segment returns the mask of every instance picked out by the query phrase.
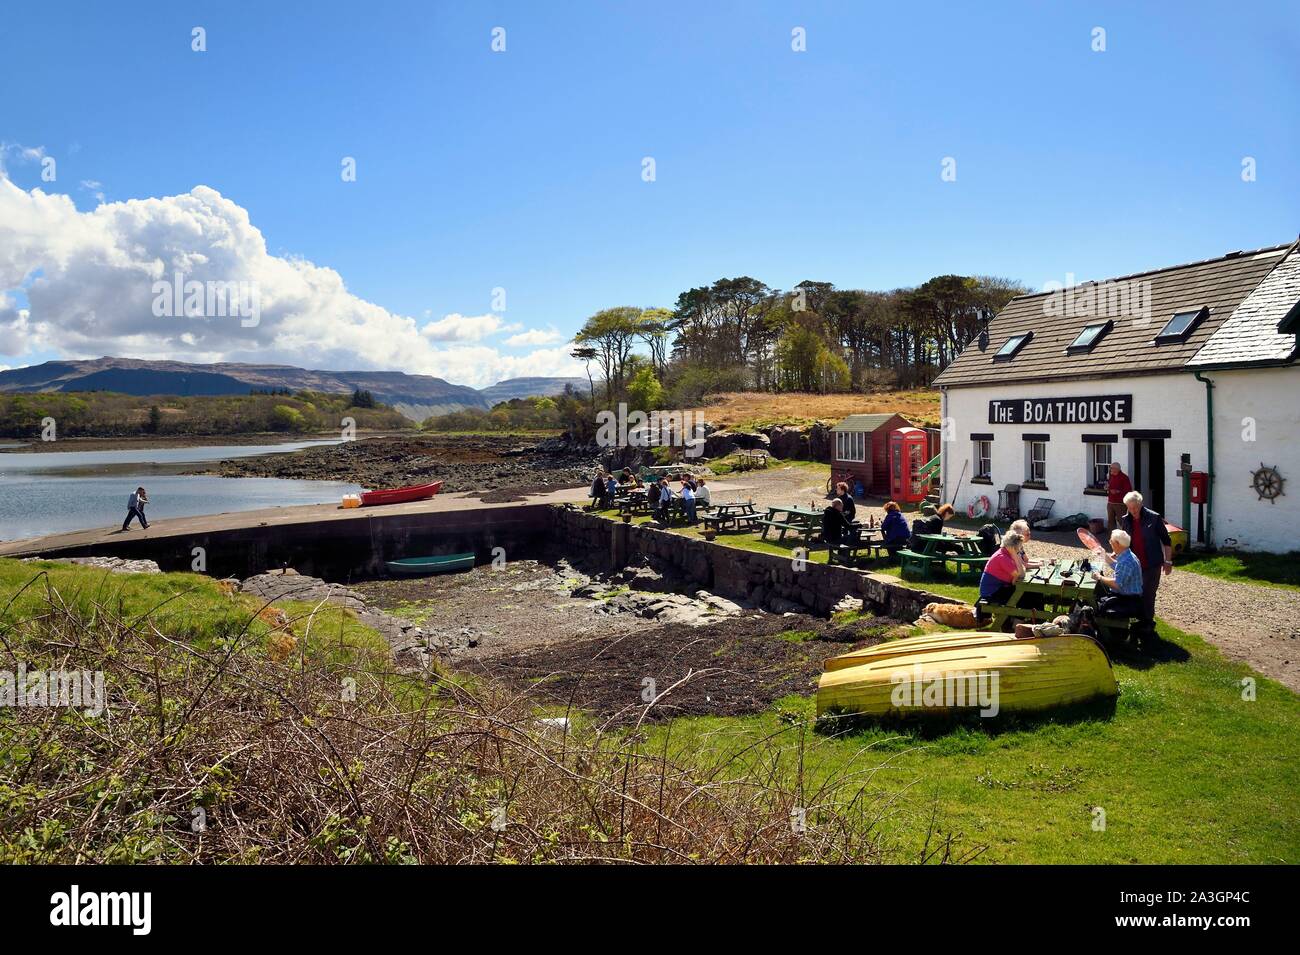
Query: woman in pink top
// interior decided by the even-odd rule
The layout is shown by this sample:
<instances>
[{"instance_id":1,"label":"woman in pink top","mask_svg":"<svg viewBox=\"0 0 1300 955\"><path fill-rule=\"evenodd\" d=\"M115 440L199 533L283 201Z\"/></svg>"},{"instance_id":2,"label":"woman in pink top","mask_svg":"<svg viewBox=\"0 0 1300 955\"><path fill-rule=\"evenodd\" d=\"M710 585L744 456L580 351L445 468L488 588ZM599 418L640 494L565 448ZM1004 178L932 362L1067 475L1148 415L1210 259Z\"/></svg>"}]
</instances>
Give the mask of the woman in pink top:
<instances>
[{"instance_id":1,"label":"woman in pink top","mask_svg":"<svg viewBox=\"0 0 1300 955\"><path fill-rule=\"evenodd\" d=\"M1014 591L1016 583L1024 576L1025 568L1020 552L1023 544L1023 538L1013 530L1002 536L1000 549L987 561L980 583L980 599L986 603L1005 604Z\"/></svg>"}]
</instances>

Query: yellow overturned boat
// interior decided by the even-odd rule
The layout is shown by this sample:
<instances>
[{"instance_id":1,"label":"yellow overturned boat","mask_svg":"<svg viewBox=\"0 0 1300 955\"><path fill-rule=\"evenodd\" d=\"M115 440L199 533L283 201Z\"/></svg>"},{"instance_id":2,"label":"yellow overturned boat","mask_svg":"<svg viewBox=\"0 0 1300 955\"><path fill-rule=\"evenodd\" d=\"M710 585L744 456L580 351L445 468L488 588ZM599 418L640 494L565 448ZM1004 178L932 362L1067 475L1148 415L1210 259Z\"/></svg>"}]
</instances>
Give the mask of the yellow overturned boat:
<instances>
[{"instance_id":1,"label":"yellow overturned boat","mask_svg":"<svg viewBox=\"0 0 1300 955\"><path fill-rule=\"evenodd\" d=\"M954 716L969 712L992 718L1007 713L1034 713L1117 696L1117 688L1110 661L1102 647L1090 637L1075 634L1017 639L1013 634L990 632L945 632L888 642L826 660L816 695L818 717L850 714L888 719Z\"/></svg>"}]
</instances>

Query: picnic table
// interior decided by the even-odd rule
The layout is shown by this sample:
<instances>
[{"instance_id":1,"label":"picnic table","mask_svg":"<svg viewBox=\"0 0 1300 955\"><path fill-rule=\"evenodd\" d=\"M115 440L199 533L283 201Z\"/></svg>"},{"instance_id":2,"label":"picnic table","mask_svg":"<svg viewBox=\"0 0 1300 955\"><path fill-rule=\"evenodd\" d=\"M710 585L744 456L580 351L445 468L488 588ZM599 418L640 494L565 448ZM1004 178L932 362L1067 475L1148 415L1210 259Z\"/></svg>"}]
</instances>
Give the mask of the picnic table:
<instances>
[{"instance_id":1,"label":"picnic table","mask_svg":"<svg viewBox=\"0 0 1300 955\"><path fill-rule=\"evenodd\" d=\"M738 530L748 530L760 518L755 506L752 502L725 502L715 505L712 513L701 518L705 526L717 531L729 529Z\"/></svg>"},{"instance_id":2,"label":"picnic table","mask_svg":"<svg viewBox=\"0 0 1300 955\"><path fill-rule=\"evenodd\" d=\"M900 549L899 554L902 574L914 573L925 579L930 579L935 568L954 564L956 569L955 576L959 582L965 579L979 579L989 558L980 550L980 538L972 536L959 536L944 534L917 534L914 538L920 550Z\"/></svg>"},{"instance_id":3,"label":"picnic table","mask_svg":"<svg viewBox=\"0 0 1300 955\"><path fill-rule=\"evenodd\" d=\"M644 490L630 487L625 491L620 492L614 499L614 504L619 510L621 516L636 514L644 514L649 512L648 498Z\"/></svg>"},{"instance_id":4,"label":"picnic table","mask_svg":"<svg viewBox=\"0 0 1300 955\"><path fill-rule=\"evenodd\" d=\"M813 536L821 532L822 510L794 505L767 506L767 516L754 522L764 527L760 536L764 541L769 530L774 529L779 531L778 542L782 542L787 533L794 533L800 537L806 548L811 542Z\"/></svg>"},{"instance_id":5,"label":"picnic table","mask_svg":"<svg viewBox=\"0 0 1300 955\"><path fill-rule=\"evenodd\" d=\"M840 563L849 566L860 566L861 562L860 554L865 551L870 561L882 556L888 551L884 544L883 533L879 528L866 528L855 522L852 526L853 535L829 549L827 563L832 564Z\"/></svg>"},{"instance_id":6,"label":"picnic table","mask_svg":"<svg viewBox=\"0 0 1300 955\"><path fill-rule=\"evenodd\" d=\"M1069 610L1077 600L1095 608L1099 594L1096 580L1091 577L1091 570L1098 569L1094 564L1086 571L1082 569L1083 560L1060 559L1045 562L1040 567L1030 570L1018 584L1005 605L983 605L983 612L992 617L994 629L1005 629L1017 622L1035 622L1052 618ZM1131 619L1096 615L1094 619L1099 629L1110 635L1121 636L1127 635L1132 623ZM1044 608L1040 609L1019 606L1027 594L1042 594Z\"/></svg>"},{"instance_id":7,"label":"picnic table","mask_svg":"<svg viewBox=\"0 0 1300 955\"><path fill-rule=\"evenodd\" d=\"M767 451L756 449L742 449L737 452L737 469L742 471L754 468L766 468L769 460L769 455Z\"/></svg>"}]
</instances>

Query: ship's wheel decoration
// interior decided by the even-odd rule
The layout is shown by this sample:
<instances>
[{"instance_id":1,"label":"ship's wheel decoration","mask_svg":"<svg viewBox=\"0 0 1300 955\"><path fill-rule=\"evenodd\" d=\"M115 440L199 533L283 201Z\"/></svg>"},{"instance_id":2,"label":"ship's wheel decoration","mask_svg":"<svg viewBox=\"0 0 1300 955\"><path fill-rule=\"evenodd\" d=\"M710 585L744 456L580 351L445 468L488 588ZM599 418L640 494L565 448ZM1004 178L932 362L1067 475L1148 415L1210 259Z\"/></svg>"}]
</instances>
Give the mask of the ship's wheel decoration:
<instances>
[{"instance_id":1,"label":"ship's wheel decoration","mask_svg":"<svg viewBox=\"0 0 1300 955\"><path fill-rule=\"evenodd\" d=\"M1262 461L1259 469L1255 470L1252 476L1252 488L1258 495L1259 500L1269 500L1272 504L1276 498L1284 494L1283 486L1286 481L1280 474L1276 466L1265 466Z\"/></svg>"}]
</instances>

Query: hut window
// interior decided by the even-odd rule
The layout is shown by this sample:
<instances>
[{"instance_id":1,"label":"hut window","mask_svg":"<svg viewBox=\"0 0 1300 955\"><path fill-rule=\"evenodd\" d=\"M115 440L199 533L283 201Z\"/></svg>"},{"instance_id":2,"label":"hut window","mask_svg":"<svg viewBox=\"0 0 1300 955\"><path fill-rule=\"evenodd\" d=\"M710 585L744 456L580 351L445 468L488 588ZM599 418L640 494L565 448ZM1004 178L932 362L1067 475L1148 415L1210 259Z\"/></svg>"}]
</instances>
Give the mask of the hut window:
<instances>
[{"instance_id":1,"label":"hut window","mask_svg":"<svg viewBox=\"0 0 1300 955\"><path fill-rule=\"evenodd\" d=\"M1011 361L1016 355L1033 337L1033 332L1031 331L1011 336L992 357L994 362Z\"/></svg>"},{"instance_id":2,"label":"hut window","mask_svg":"<svg viewBox=\"0 0 1300 955\"><path fill-rule=\"evenodd\" d=\"M1109 321L1087 325L1067 348L1068 354L1086 353L1091 351L1098 343L1113 327L1113 321Z\"/></svg>"},{"instance_id":3,"label":"hut window","mask_svg":"<svg viewBox=\"0 0 1300 955\"><path fill-rule=\"evenodd\" d=\"M976 440L974 444L975 478L991 478L991 441L985 440Z\"/></svg>"},{"instance_id":4,"label":"hut window","mask_svg":"<svg viewBox=\"0 0 1300 955\"><path fill-rule=\"evenodd\" d=\"M1091 477L1090 487L1096 489L1108 487L1109 467L1113 459L1113 444L1106 442L1092 442L1087 445L1088 453L1089 473Z\"/></svg>"},{"instance_id":5,"label":"hut window","mask_svg":"<svg viewBox=\"0 0 1300 955\"><path fill-rule=\"evenodd\" d=\"M1046 454L1047 441L1026 441L1026 482L1032 484L1045 484Z\"/></svg>"},{"instance_id":6,"label":"hut window","mask_svg":"<svg viewBox=\"0 0 1300 955\"><path fill-rule=\"evenodd\" d=\"M859 431L843 431L836 433L836 457L838 461L865 462L866 433Z\"/></svg>"},{"instance_id":7,"label":"hut window","mask_svg":"<svg viewBox=\"0 0 1300 955\"><path fill-rule=\"evenodd\" d=\"M1200 308L1176 313L1165 325L1155 338L1155 344L1176 343L1186 341L1199 325L1208 315L1209 311L1207 305Z\"/></svg>"}]
</instances>

